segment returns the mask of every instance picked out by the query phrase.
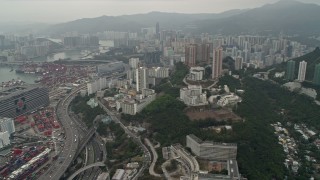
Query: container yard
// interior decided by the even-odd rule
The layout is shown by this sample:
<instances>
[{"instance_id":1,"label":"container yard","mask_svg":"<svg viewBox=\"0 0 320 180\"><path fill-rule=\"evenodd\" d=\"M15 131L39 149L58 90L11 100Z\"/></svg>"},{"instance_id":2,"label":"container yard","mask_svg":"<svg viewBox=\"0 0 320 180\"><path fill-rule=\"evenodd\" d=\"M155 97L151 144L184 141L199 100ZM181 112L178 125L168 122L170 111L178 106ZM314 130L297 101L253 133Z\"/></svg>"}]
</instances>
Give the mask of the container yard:
<instances>
[{"instance_id":1,"label":"container yard","mask_svg":"<svg viewBox=\"0 0 320 180\"><path fill-rule=\"evenodd\" d=\"M11 173L8 179L17 180L21 179L25 179L27 178L33 173L41 166L46 163L49 159L49 154L51 150L52 149L46 148L45 150L38 155L33 158L24 165L22 166L18 169Z\"/></svg>"},{"instance_id":2,"label":"container yard","mask_svg":"<svg viewBox=\"0 0 320 180\"><path fill-rule=\"evenodd\" d=\"M5 82L1 82L1 86L2 90L4 88L8 88L16 86L22 86L27 83L25 83L25 82L19 79L12 79L12 80Z\"/></svg>"},{"instance_id":3,"label":"container yard","mask_svg":"<svg viewBox=\"0 0 320 180\"><path fill-rule=\"evenodd\" d=\"M31 63L22 65L15 73L33 74L39 78L34 82L41 84L49 89L49 96L50 106L42 105L25 113L22 113L12 118L15 128L15 132L11 134L10 140L10 144L0 150L0 179L4 179L8 180L15 179L36 179L44 175L43 173L61 163L72 157L72 154L76 149L71 150L67 140L67 133L58 120L56 114L56 108L60 99L66 96L71 92L73 88L88 82L88 79L97 77L97 66L89 64L88 66L78 65L69 65L50 63ZM13 80L2 84L2 89L12 86L17 86L25 82L18 80ZM72 145L80 143L76 133L75 138L71 140ZM101 157L97 159L103 159Z\"/></svg>"},{"instance_id":4,"label":"container yard","mask_svg":"<svg viewBox=\"0 0 320 180\"><path fill-rule=\"evenodd\" d=\"M51 149L44 146L33 146L31 147L13 148L11 152L11 155L9 161L4 164L4 165L0 167L0 175L6 179L25 179L29 176L34 172L38 170L39 167L46 163L49 159L49 154L51 151Z\"/></svg>"},{"instance_id":5,"label":"container yard","mask_svg":"<svg viewBox=\"0 0 320 180\"><path fill-rule=\"evenodd\" d=\"M45 136L51 136L53 131L61 128L59 122L55 119L54 108L49 107L51 108L46 108L30 114L31 115L20 116L14 119L18 129L20 125L24 127L23 129L27 129L29 128L33 129L34 133Z\"/></svg>"},{"instance_id":6,"label":"container yard","mask_svg":"<svg viewBox=\"0 0 320 180\"><path fill-rule=\"evenodd\" d=\"M51 63L43 63L39 64L33 63L28 63L19 67L16 71L18 73L22 73L35 74L39 76L37 81L36 79L36 83L40 83L47 86L48 87L54 87L58 85L69 83L73 83L82 78L87 78L90 73L92 73L92 68L86 66L74 65L66 65Z\"/></svg>"},{"instance_id":7,"label":"container yard","mask_svg":"<svg viewBox=\"0 0 320 180\"><path fill-rule=\"evenodd\" d=\"M45 136L51 136L53 128L54 129L58 129L60 128L60 124L58 122L54 117L54 109L52 108L48 108L44 110L40 110L39 112L33 113L31 116L31 120L32 118L30 125L33 129L36 132Z\"/></svg>"},{"instance_id":8,"label":"container yard","mask_svg":"<svg viewBox=\"0 0 320 180\"><path fill-rule=\"evenodd\" d=\"M17 130L13 137L9 153L5 157L1 157L0 175L0 179L13 179L17 180L22 179L35 179L39 176L50 166L50 162L54 161L58 158L57 151L57 145L60 147L64 146L63 141L63 135L64 133L61 128L60 123L56 119L54 107L47 107L30 113L30 114L19 116L13 120ZM56 142L58 138L60 142Z\"/></svg>"}]
</instances>

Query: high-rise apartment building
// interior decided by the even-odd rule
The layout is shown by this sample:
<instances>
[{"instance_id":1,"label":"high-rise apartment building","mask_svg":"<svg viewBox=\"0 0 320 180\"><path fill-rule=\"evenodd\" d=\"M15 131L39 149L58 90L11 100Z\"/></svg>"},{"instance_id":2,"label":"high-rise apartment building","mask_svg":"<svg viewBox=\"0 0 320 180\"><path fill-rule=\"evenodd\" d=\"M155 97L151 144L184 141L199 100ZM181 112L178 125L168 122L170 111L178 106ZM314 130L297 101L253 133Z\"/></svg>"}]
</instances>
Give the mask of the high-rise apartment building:
<instances>
[{"instance_id":1,"label":"high-rise apartment building","mask_svg":"<svg viewBox=\"0 0 320 180\"><path fill-rule=\"evenodd\" d=\"M211 43L204 43L206 44L201 44L201 55L202 53L201 58L202 61L208 63L209 65L210 61L210 53L213 48L213 44Z\"/></svg>"},{"instance_id":2,"label":"high-rise apartment building","mask_svg":"<svg viewBox=\"0 0 320 180\"><path fill-rule=\"evenodd\" d=\"M303 82L305 79L306 72L307 62L303 61L299 63L298 79L299 82Z\"/></svg>"},{"instance_id":3,"label":"high-rise apartment building","mask_svg":"<svg viewBox=\"0 0 320 180\"><path fill-rule=\"evenodd\" d=\"M139 58L130 58L129 60L129 64L130 68L135 69L137 69L139 66L139 61L140 63Z\"/></svg>"},{"instance_id":4,"label":"high-rise apartment building","mask_svg":"<svg viewBox=\"0 0 320 180\"><path fill-rule=\"evenodd\" d=\"M236 57L235 60L235 70L241 70L243 66L243 58L241 57Z\"/></svg>"},{"instance_id":5,"label":"high-rise apartment building","mask_svg":"<svg viewBox=\"0 0 320 180\"><path fill-rule=\"evenodd\" d=\"M191 45L187 45L185 48L185 64L190 67L192 67L196 65L197 49L197 45L195 44L189 44Z\"/></svg>"},{"instance_id":6,"label":"high-rise apartment building","mask_svg":"<svg viewBox=\"0 0 320 180\"><path fill-rule=\"evenodd\" d=\"M160 39L160 26L158 21L156 24L156 38L159 39Z\"/></svg>"},{"instance_id":7,"label":"high-rise apartment building","mask_svg":"<svg viewBox=\"0 0 320 180\"><path fill-rule=\"evenodd\" d=\"M144 89L147 88L147 68L143 67L139 67L141 68L136 69L136 90L139 92L141 92L143 88Z\"/></svg>"},{"instance_id":8,"label":"high-rise apartment building","mask_svg":"<svg viewBox=\"0 0 320 180\"><path fill-rule=\"evenodd\" d=\"M92 82L88 83L87 84L87 89L88 95L90 95L96 93L97 91L101 91L103 89L107 88L107 82L106 78L102 77Z\"/></svg>"},{"instance_id":9,"label":"high-rise apartment building","mask_svg":"<svg viewBox=\"0 0 320 180\"><path fill-rule=\"evenodd\" d=\"M320 85L320 64L317 64L315 67L314 78L313 79L313 83L317 85Z\"/></svg>"},{"instance_id":10,"label":"high-rise apartment building","mask_svg":"<svg viewBox=\"0 0 320 180\"><path fill-rule=\"evenodd\" d=\"M214 49L213 51L213 55L212 72L212 79L216 79L220 77L221 77L222 73L222 66L223 52L223 48L219 47L221 48Z\"/></svg>"},{"instance_id":11,"label":"high-rise apartment building","mask_svg":"<svg viewBox=\"0 0 320 180\"><path fill-rule=\"evenodd\" d=\"M286 77L286 79L290 80L294 80L295 76L295 61L293 61L291 60L287 62Z\"/></svg>"}]
</instances>

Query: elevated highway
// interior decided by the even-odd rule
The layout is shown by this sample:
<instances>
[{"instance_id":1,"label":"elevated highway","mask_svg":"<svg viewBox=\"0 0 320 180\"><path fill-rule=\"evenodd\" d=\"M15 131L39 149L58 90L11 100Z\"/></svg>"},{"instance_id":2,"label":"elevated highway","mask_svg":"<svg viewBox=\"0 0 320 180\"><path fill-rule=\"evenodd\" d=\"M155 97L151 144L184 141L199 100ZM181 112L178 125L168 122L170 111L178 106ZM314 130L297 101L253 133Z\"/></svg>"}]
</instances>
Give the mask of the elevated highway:
<instances>
[{"instance_id":1,"label":"elevated highway","mask_svg":"<svg viewBox=\"0 0 320 180\"><path fill-rule=\"evenodd\" d=\"M77 152L75 155L77 157L86 146L92 137L94 136L95 132L95 128L91 128L84 137L84 139L80 142L78 147Z\"/></svg>"},{"instance_id":2,"label":"elevated highway","mask_svg":"<svg viewBox=\"0 0 320 180\"><path fill-rule=\"evenodd\" d=\"M82 168L78 170L70 176L67 180L72 180L78 175L86 170L91 169L89 168L104 166L106 165L102 162L97 162L92 164L91 164Z\"/></svg>"}]
</instances>

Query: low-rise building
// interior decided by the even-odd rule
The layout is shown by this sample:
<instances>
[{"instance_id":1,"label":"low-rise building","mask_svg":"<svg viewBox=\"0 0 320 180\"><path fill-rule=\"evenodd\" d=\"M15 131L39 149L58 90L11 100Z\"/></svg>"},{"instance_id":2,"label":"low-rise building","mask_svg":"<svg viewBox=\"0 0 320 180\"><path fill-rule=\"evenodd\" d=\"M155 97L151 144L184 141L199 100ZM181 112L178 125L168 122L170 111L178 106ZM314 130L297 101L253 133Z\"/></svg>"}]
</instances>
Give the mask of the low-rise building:
<instances>
[{"instance_id":1,"label":"low-rise building","mask_svg":"<svg viewBox=\"0 0 320 180\"><path fill-rule=\"evenodd\" d=\"M205 72L205 68L203 67L191 67L190 70L189 79L195 81L199 81L203 80L203 79Z\"/></svg>"},{"instance_id":2,"label":"low-rise building","mask_svg":"<svg viewBox=\"0 0 320 180\"><path fill-rule=\"evenodd\" d=\"M6 132L10 135L9 136L13 133L15 132L15 128L14 121L12 118L0 117L0 132Z\"/></svg>"},{"instance_id":3,"label":"low-rise building","mask_svg":"<svg viewBox=\"0 0 320 180\"><path fill-rule=\"evenodd\" d=\"M132 80L123 79L119 79L115 81L116 88L122 88L129 89L129 87L130 87L132 83L131 82Z\"/></svg>"},{"instance_id":4,"label":"low-rise building","mask_svg":"<svg viewBox=\"0 0 320 180\"><path fill-rule=\"evenodd\" d=\"M117 169L114 175L113 174L112 180L122 180L125 173L125 170L123 169Z\"/></svg>"},{"instance_id":5,"label":"low-rise building","mask_svg":"<svg viewBox=\"0 0 320 180\"><path fill-rule=\"evenodd\" d=\"M161 67L151 67L153 68L149 68L148 71L148 76L150 77L161 78L165 78L169 77L169 68Z\"/></svg>"},{"instance_id":6,"label":"low-rise building","mask_svg":"<svg viewBox=\"0 0 320 180\"><path fill-rule=\"evenodd\" d=\"M6 131L4 132L0 132L0 149L9 145L10 145L10 138L9 140L10 134Z\"/></svg>"},{"instance_id":7,"label":"low-rise building","mask_svg":"<svg viewBox=\"0 0 320 180\"><path fill-rule=\"evenodd\" d=\"M184 88L180 89L180 100L182 100L186 105L191 106L196 106L207 105L208 103L207 99L207 95L206 93L202 93L202 86L192 85L190 85L186 88Z\"/></svg>"},{"instance_id":8,"label":"low-rise building","mask_svg":"<svg viewBox=\"0 0 320 180\"><path fill-rule=\"evenodd\" d=\"M140 112L148 105L153 101L156 99L156 93L151 89L143 89L143 94L139 94L135 95L135 99L126 97L118 100L116 102L116 107L119 112L121 108L121 112L125 114L135 115L136 113Z\"/></svg>"},{"instance_id":9,"label":"low-rise building","mask_svg":"<svg viewBox=\"0 0 320 180\"><path fill-rule=\"evenodd\" d=\"M203 141L199 139L199 138L192 134L191 135L187 135L186 139L186 143L187 147L191 148L191 151L200 158L212 160L219 160L236 159L237 155L237 144L229 143L222 143L207 141Z\"/></svg>"},{"instance_id":10,"label":"low-rise building","mask_svg":"<svg viewBox=\"0 0 320 180\"><path fill-rule=\"evenodd\" d=\"M100 174L99 175L97 178L97 180L106 180L110 179L109 174L109 173L104 172Z\"/></svg>"},{"instance_id":11,"label":"low-rise building","mask_svg":"<svg viewBox=\"0 0 320 180\"><path fill-rule=\"evenodd\" d=\"M107 88L107 83L106 78L100 78L92 82L88 83L87 84L87 89L88 95L90 95L96 93L97 91L101 91L103 89Z\"/></svg>"},{"instance_id":12,"label":"low-rise building","mask_svg":"<svg viewBox=\"0 0 320 180\"><path fill-rule=\"evenodd\" d=\"M222 96L219 100L218 99L217 105L224 107L225 106L234 104L242 101L240 97L232 93L229 95Z\"/></svg>"}]
</instances>

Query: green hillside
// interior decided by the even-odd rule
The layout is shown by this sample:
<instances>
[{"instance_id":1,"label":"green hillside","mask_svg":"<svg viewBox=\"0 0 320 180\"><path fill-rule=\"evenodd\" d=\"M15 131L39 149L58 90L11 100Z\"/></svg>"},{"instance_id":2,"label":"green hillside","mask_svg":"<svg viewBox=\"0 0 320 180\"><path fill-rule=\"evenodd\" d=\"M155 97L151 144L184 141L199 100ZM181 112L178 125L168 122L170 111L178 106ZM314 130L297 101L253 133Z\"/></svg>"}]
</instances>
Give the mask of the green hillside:
<instances>
[{"instance_id":1,"label":"green hillside","mask_svg":"<svg viewBox=\"0 0 320 180\"><path fill-rule=\"evenodd\" d=\"M296 73L295 73L297 76L299 67L299 62L303 61L303 60L307 62L307 69L306 76L306 80L311 81L313 80L314 72L315 68L315 64L316 65L320 63L320 49L318 46L314 51L307 54L303 56L293 59L296 63Z\"/></svg>"}]
</instances>

